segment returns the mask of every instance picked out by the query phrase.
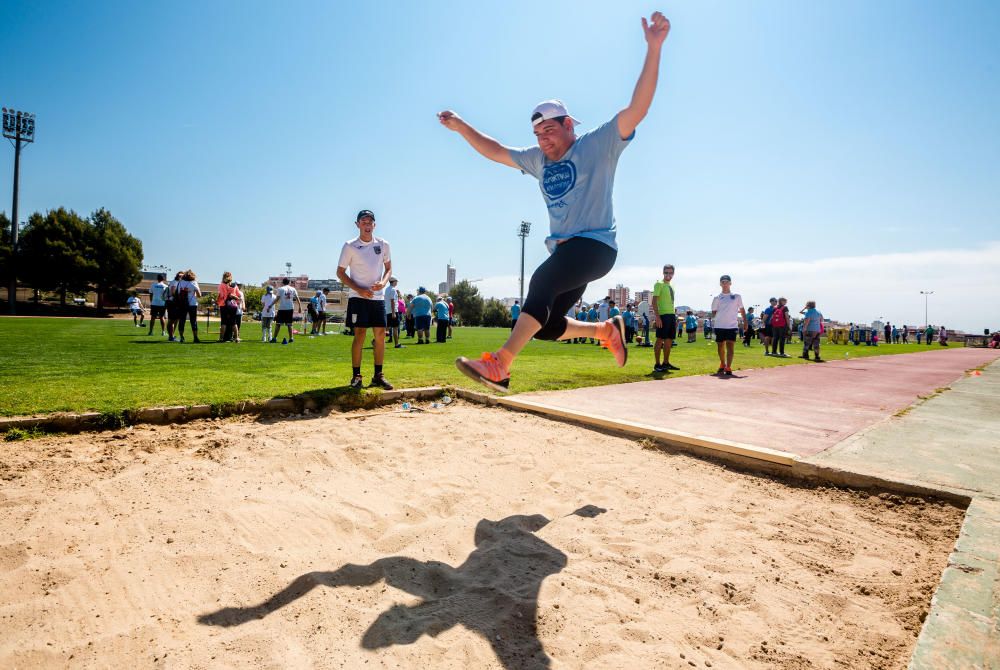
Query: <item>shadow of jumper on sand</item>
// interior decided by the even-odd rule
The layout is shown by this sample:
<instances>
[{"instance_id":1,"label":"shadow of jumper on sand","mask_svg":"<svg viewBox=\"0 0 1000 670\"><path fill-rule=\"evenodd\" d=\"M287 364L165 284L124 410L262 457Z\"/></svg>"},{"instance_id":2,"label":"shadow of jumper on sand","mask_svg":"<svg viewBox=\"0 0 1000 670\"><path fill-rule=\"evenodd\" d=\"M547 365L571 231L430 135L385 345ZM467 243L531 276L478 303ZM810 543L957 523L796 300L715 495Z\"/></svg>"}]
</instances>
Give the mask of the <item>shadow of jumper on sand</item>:
<instances>
[{"instance_id":1,"label":"shadow of jumper on sand","mask_svg":"<svg viewBox=\"0 0 1000 670\"><path fill-rule=\"evenodd\" d=\"M474 531L476 548L459 567L435 561L421 561L406 557L387 557L366 565L347 564L334 571L306 573L298 577L286 588L259 605L239 608L230 607L197 617L200 624L229 627L262 618L305 595L318 586L369 586L381 581L424 599L418 605L394 605L380 615L364 634L360 645L367 649L377 649L397 644L411 644L424 635L435 636L459 624L488 640L503 666L509 670L532 670L550 667L550 660L537 636L536 619L540 586L546 577L560 572L567 564L566 555L534 534L551 522L545 516L537 515L512 515L499 521L481 520ZM594 518L607 510L588 504L567 516Z\"/></svg>"}]
</instances>

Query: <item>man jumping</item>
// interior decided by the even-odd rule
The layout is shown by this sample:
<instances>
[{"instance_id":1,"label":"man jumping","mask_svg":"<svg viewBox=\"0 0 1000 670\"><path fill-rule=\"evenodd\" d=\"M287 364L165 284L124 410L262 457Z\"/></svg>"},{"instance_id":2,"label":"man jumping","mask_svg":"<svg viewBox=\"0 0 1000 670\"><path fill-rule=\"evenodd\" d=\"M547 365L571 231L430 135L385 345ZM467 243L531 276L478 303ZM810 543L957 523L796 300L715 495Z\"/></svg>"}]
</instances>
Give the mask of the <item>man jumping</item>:
<instances>
[{"instance_id":1,"label":"man jumping","mask_svg":"<svg viewBox=\"0 0 1000 670\"><path fill-rule=\"evenodd\" d=\"M597 338L614 354L617 364L624 367L627 357L622 316L597 323L584 323L566 316L567 310L581 299L588 283L607 275L617 258L616 232L612 206L613 181L619 157L634 136L635 129L647 114L656 89L661 49L670 29L670 22L658 11L649 20L641 19L648 51L630 103L608 122L577 137L575 120L560 100L548 100L537 105L530 118L538 146L522 149L513 149L476 130L452 111L439 112L440 124L460 134L478 153L491 160L519 170L537 178L549 212L550 234L545 241L550 257L538 267L530 281L528 295L510 337L498 351L484 353L478 361L459 356L455 365L466 375L499 392L508 391L512 362L532 337L545 340L568 340L579 337Z\"/></svg>"}]
</instances>

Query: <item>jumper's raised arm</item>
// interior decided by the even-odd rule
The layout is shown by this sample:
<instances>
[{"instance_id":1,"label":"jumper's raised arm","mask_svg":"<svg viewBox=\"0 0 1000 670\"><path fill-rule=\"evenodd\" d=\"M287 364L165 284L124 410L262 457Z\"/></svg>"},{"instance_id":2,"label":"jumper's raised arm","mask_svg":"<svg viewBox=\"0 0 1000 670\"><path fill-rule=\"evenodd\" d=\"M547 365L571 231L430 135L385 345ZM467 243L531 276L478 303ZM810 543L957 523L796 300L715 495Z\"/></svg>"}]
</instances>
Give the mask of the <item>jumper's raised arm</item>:
<instances>
[{"instance_id":1,"label":"jumper's raised arm","mask_svg":"<svg viewBox=\"0 0 1000 670\"><path fill-rule=\"evenodd\" d=\"M670 30L670 21L659 12L654 12L649 21L642 17L642 25L647 45L646 57L629 105L620 112L617 120L620 136L624 139L629 137L646 115L652 102L657 85L660 56L663 44Z\"/></svg>"},{"instance_id":2,"label":"jumper's raised arm","mask_svg":"<svg viewBox=\"0 0 1000 670\"><path fill-rule=\"evenodd\" d=\"M488 159L514 168L518 167L510 155L510 148L502 144L493 138L486 135L475 129L454 112L449 110L438 113L438 119L443 126L460 134L475 150Z\"/></svg>"}]
</instances>

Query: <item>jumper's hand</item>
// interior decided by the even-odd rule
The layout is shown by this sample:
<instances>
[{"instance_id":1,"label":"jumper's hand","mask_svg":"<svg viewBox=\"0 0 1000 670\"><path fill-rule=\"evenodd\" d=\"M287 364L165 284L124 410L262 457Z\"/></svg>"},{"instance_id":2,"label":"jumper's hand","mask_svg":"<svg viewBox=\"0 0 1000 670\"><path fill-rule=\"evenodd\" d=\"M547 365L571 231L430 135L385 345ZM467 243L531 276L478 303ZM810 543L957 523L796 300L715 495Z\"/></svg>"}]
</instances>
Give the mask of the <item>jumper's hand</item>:
<instances>
[{"instance_id":1,"label":"jumper's hand","mask_svg":"<svg viewBox=\"0 0 1000 670\"><path fill-rule=\"evenodd\" d=\"M458 131L463 121L457 114L450 110L446 110L438 113L438 117L441 124L447 128L454 131Z\"/></svg>"},{"instance_id":2,"label":"jumper's hand","mask_svg":"<svg viewBox=\"0 0 1000 670\"><path fill-rule=\"evenodd\" d=\"M362 297L366 299L373 299L374 295L373 290L361 287L357 289L357 293Z\"/></svg>"},{"instance_id":3,"label":"jumper's hand","mask_svg":"<svg viewBox=\"0 0 1000 670\"><path fill-rule=\"evenodd\" d=\"M656 329L657 328L663 328L663 324L661 319L660 316L656 316L654 321Z\"/></svg>"},{"instance_id":4,"label":"jumper's hand","mask_svg":"<svg viewBox=\"0 0 1000 670\"><path fill-rule=\"evenodd\" d=\"M379 291L383 289L385 285L385 283L381 282L376 282L370 287L373 292L375 292Z\"/></svg>"},{"instance_id":5,"label":"jumper's hand","mask_svg":"<svg viewBox=\"0 0 1000 670\"><path fill-rule=\"evenodd\" d=\"M670 21L660 12L658 11L653 13L649 21L644 17L642 19L642 24L646 41L651 46L661 46L665 40L670 30Z\"/></svg>"}]
</instances>

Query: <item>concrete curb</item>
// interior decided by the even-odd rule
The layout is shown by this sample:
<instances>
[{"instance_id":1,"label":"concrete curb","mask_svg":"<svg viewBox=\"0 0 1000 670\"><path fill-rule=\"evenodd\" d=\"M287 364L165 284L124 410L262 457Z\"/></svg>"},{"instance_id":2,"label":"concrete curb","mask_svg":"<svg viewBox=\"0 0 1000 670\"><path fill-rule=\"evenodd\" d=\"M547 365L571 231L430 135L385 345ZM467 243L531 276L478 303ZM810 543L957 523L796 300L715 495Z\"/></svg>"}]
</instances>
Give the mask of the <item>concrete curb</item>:
<instances>
[{"instance_id":1,"label":"concrete curb","mask_svg":"<svg viewBox=\"0 0 1000 670\"><path fill-rule=\"evenodd\" d=\"M405 399L426 399L439 397L448 389L433 386L385 391L363 396L349 392L333 395L321 395L306 393L288 397L276 397L261 401L243 401L213 405L204 404L188 406L151 407L114 413L63 413L37 417L22 417L0 418L0 434L16 429L69 433L115 429L128 425L184 423L201 419L248 415L273 415L307 413L333 408L348 409L379 406Z\"/></svg>"},{"instance_id":2,"label":"concrete curb","mask_svg":"<svg viewBox=\"0 0 1000 670\"><path fill-rule=\"evenodd\" d=\"M931 606L910 661L909 670L939 670L943 668L983 669L1000 667L1000 641L997 633L1000 629L1000 601L995 598L1000 589L1000 503L976 497L968 508L958 540L931 601ZM974 640L982 644L969 644Z\"/></svg>"}]
</instances>

